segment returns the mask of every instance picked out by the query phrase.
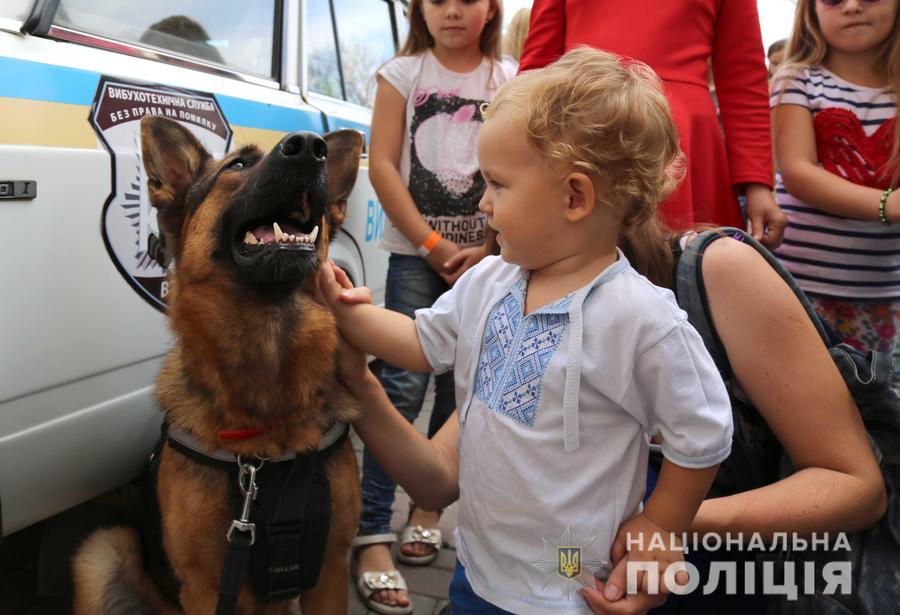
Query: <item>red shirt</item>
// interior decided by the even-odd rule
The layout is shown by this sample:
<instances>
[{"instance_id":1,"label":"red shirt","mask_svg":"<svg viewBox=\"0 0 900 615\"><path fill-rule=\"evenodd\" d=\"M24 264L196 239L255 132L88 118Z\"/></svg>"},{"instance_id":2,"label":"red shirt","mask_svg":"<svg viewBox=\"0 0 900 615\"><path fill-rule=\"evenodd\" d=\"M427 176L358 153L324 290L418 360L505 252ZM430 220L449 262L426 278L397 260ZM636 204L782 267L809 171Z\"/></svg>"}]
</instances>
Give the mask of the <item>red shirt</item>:
<instances>
[{"instance_id":1,"label":"red shirt","mask_svg":"<svg viewBox=\"0 0 900 615\"><path fill-rule=\"evenodd\" d=\"M576 46L584 44L643 61L653 68L663 80L688 163L687 175L676 193L660 206L663 216L675 229L703 223L744 226L732 185L757 182L771 187L773 178L767 73L755 0L534 0L530 29L520 64L520 71L542 67ZM707 59L711 57L721 115L720 124L707 85Z\"/></svg>"}]
</instances>

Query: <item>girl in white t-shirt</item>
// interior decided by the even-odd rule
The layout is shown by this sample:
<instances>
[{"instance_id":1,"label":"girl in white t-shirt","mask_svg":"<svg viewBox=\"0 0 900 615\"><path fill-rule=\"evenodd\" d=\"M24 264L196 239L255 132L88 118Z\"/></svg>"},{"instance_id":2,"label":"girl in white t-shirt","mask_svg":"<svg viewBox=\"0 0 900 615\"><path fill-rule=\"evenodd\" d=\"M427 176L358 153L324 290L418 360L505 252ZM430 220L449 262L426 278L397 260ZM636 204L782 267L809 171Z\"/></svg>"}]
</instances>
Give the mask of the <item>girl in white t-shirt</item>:
<instances>
[{"instance_id":1,"label":"girl in white t-shirt","mask_svg":"<svg viewBox=\"0 0 900 615\"><path fill-rule=\"evenodd\" d=\"M681 164L677 132L658 79L646 65L580 47L543 70L527 72L501 87L487 112L477 145L480 167L488 186L480 206L497 235L502 257L489 257L465 273L431 308L417 310L415 320L371 305L341 303L342 287L327 266L320 277L325 300L334 306L340 332L352 345L412 370L444 372L454 369L459 412L428 442L393 411L382 390L366 376L364 359L341 375L365 407L356 431L393 476L423 505L442 506L459 498L457 549L459 564L450 592L453 613L577 614L633 608L640 596L625 590L628 562L656 562L662 570L683 558L673 542L688 529L720 463L730 453L732 429L729 399L714 363L670 291L656 287L632 268L616 243L626 236L638 261L649 257L657 204L676 186ZM665 460L658 485L643 508L650 434L661 435ZM638 572L638 585L653 593L651 576Z\"/></svg>"},{"instance_id":2,"label":"girl in white t-shirt","mask_svg":"<svg viewBox=\"0 0 900 615\"><path fill-rule=\"evenodd\" d=\"M900 126L897 122L897 92L900 87L900 24L897 0L798 0L793 35L788 48L789 59L782 65L773 82L771 99L775 150L779 171L776 181L776 200L790 220L782 244L775 253L803 289L825 322L847 343L863 351L893 352L900 326L900 227L900 193L896 192L900 178Z\"/></svg>"},{"instance_id":3,"label":"girl in white t-shirt","mask_svg":"<svg viewBox=\"0 0 900 615\"><path fill-rule=\"evenodd\" d=\"M428 307L467 269L484 257L485 216L477 208L486 184L478 172L475 143L481 120L480 108L515 71L500 61L501 0L412 0L409 4L410 34L397 56L378 70L376 97L372 122L369 176L387 216L380 245L390 252L385 301L387 308L411 317L416 309ZM396 484L366 452L364 456L362 487L363 501L359 532L354 546L356 572L361 581L372 576L364 573L391 573L403 584L392 563L388 546L395 538L389 528ZM413 507L397 556L407 564L424 565L434 560L441 543L437 514ZM421 410L429 377L384 364L380 379L391 400L409 421L413 421ZM370 610L397 615L413 611L405 591L379 589L370 585L359 589ZM454 409L452 373L436 378L435 405L428 432L434 434Z\"/></svg>"}]
</instances>

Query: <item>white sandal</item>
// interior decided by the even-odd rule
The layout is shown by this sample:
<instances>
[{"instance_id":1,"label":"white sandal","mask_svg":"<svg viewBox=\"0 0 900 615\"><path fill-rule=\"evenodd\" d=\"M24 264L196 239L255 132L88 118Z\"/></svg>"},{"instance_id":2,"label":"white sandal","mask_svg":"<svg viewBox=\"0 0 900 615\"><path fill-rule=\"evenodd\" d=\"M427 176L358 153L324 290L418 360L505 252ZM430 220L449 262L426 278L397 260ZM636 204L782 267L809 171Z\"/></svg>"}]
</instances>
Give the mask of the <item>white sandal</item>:
<instances>
[{"instance_id":1,"label":"white sandal","mask_svg":"<svg viewBox=\"0 0 900 615\"><path fill-rule=\"evenodd\" d=\"M406 526L403 530L400 543L401 549L397 555L398 560L406 564L416 566L425 566L431 564L437 557L442 545L442 533L440 529L436 528L425 528L419 524L415 526ZM435 548L431 553L421 556L414 556L406 555L402 550L403 545L416 543L427 544Z\"/></svg>"},{"instance_id":2,"label":"white sandal","mask_svg":"<svg viewBox=\"0 0 900 615\"><path fill-rule=\"evenodd\" d=\"M372 595L376 592L384 590L399 590L408 592L408 588L404 578L398 570L378 571L369 571L357 576L357 564L355 554L358 548L375 544L392 544L398 538L392 533L386 533L364 536L357 536L352 543L353 558L351 569L356 580L357 593L367 609L383 615L411 615L414 609L411 599L407 606L389 605L371 599Z\"/></svg>"}]
</instances>

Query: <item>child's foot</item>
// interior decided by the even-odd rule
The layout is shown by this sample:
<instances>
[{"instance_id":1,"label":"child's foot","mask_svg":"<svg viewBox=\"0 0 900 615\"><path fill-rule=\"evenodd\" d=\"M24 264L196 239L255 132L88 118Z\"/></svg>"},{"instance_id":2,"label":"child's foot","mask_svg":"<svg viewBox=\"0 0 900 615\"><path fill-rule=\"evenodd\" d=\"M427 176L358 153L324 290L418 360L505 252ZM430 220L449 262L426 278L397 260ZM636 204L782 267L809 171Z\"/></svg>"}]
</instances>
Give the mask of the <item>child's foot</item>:
<instances>
[{"instance_id":1,"label":"child's foot","mask_svg":"<svg viewBox=\"0 0 900 615\"><path fill-rule=\"evenodd\" d=\"M440 513L425 510L413 505L410 516L406 526L414 528L420 527L424 530L420 533L414 533L410 542L402 541L400 548L403 555L414 558L424 558L436 554L440 547L440 534L434 534L439 525ZM438 545L433 544L436 536L438 540ZM421 537L422 541L415 540L416 537ZM431 562L422 562L426 564Z\"/></svg>"},{"instance_id":2,"label":"child's foot","mask_svg":"<svg viewBox=\"0 0 900 615\"><path fill-rule=\"evenodd\" d=\"M357 548L355 553L357 577L361 577L365 572L386 572L395 571L396 567L392 559L388 543L379 543ZM393 607L408 607L410 603L408 592L404 590L379 590L372 593L369 598L370 601Z\"/></svg>"}]
</instances>

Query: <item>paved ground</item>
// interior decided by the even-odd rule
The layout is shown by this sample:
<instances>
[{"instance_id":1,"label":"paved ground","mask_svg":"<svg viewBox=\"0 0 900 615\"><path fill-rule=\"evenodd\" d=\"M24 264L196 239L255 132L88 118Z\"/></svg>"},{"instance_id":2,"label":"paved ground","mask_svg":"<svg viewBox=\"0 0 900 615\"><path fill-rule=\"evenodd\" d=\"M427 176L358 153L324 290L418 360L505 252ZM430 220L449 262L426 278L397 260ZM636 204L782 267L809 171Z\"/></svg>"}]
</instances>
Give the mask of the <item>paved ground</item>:
<instances>
[{"instance_id":1,"label":"paved ground","mask_svg":"<svg viewBox=\"0 0 900 615\"><path fill-rule=\"evenodd\" d=\"M408 584L415 609L413 615L437 615L447 604L447 592L455 563L456 555L452 544L453 538L452 532L456 523L456 504L444 510L440 525L445 542L445 546L434 563L426 567L411 567L398 563L398 569L402 573ZM393 510L392 531L400 535L408 515L409 497L399 488ZM349 588L350 602L349 615L376 614L365 609L358 597L355 585L352 581ZM422 432L426 432L433 400L431 389L425 401L423 411L414 425ZM353 442L361 468L362 442L353 435Z\"/></svg>"}]
</instances>

